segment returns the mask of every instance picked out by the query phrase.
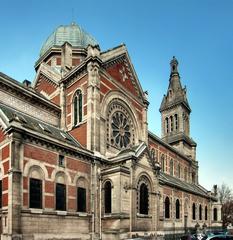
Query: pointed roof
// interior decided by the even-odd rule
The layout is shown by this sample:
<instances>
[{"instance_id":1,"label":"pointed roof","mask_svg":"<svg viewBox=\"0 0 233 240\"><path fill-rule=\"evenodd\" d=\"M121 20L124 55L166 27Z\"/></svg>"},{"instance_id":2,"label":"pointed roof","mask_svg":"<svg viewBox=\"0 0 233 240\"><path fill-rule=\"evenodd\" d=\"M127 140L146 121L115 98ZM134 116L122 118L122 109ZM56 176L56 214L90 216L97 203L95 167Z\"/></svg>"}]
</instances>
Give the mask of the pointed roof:
<instances>
[{"instance_id":1,"label":"pointed roof","mask_svg":"<svg viewBox=\"0 0 233 240\"><path fill-rule=\"evenodd\" d=\"M186 95L186 88L183 88L181 82L180 83L180 78L178 70L178 63L177 59L173 56L173 58L170 63L171 69L170 77L169 82L168 90L166 95L164 95L160 108L160 112L169 108L171 108L179 104L183 104L187 109L190 113L191 111L191 109L188 102Z\"/></svg>"}]
</instances>

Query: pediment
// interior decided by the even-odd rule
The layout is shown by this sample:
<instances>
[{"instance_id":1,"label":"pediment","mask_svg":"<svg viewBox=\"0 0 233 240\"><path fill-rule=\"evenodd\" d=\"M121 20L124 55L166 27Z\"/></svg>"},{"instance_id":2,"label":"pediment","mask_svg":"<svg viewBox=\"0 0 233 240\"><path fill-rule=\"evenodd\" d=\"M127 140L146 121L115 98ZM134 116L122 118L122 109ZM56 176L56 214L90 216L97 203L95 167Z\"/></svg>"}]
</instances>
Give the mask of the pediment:
<instances>
[{"instance_id":1,"label":"pediment","mask_svg":"<svg viewBox=\"0 0 233 240\"><path fill-rule=\"evenodd\" d=\"M146 101L145 95L142 89L142 88L135 71L126 48L123 44L121 46L103 53L101 54L101 58L103 62L103 66L108 75L119 85L125 90L132 94L136 97L142 102Z\"/></svg>"}]
</instances>

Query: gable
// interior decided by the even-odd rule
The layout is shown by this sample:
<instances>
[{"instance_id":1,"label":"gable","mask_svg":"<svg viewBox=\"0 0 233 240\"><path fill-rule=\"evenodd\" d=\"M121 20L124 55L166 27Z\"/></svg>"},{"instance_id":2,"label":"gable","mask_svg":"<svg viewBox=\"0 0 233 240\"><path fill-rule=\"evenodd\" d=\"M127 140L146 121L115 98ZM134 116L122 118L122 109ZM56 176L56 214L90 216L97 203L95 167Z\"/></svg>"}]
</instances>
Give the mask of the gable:
<instances>
[{"instance_id":1,"label":"gable","mask_svg":"<svg viewBox=\"0 0 233 240\"><path fill-rule=\"evenodd\" d=\"M120 46L119 48L111 50L107 52L102 54L103 66L103 67L107 73L112 79L114 81L121 87L128 92L136 97L143 103L145 99L143 91L139 81L136 74L133 66L131 62L125 46Z\"/></svg>"}]
</instances>

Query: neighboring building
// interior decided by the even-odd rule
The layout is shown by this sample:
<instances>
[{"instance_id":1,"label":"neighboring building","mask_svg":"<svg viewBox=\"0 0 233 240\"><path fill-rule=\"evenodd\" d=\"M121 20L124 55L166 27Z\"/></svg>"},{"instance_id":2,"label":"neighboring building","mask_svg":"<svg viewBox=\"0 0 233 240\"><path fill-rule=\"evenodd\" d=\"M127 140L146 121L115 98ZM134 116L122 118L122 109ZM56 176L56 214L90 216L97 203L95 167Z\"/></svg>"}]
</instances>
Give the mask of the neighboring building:
<instances>
[{"instance_id":1,"label":"neighboring building","mask_svg":"<svg viewBox=\"0 0 233 240\"><path fill-rule=\"evenodd\" d=\"M196 158L196 144L190 136L190 108L186 95L186 89L182 88L178 71L178 62L174 57L171 62L171 72L167 94L164 96L160 109L162 117L162 139L148 131L147 114L148 104L147 93L143 91L125 46L121 45L102 53L96 40L75 24L60 26L51 34L43 46L38 60L35 65L36 77L32 84L26 80L21 84L0 72L0 129L1 209L1 239L124 239L131 236L152 236L180 233L199 226L219 226L221 222L220 215L221 205L215 205L216 197L198 184L198 162Z\"/></svg>"}]
</instances>

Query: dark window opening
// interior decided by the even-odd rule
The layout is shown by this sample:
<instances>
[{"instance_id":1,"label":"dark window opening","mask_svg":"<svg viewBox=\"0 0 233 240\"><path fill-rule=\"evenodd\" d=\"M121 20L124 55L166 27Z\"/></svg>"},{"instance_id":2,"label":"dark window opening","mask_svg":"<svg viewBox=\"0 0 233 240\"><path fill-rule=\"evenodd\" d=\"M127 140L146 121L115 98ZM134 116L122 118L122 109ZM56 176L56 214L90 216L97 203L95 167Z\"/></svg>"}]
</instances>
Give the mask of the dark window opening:
<instances>
[{"instance_id":1,"label":"dark window opening","mask_svg":"<svg viewBox=\"0 0 233 240\"><path fill-rule=\"evenodd\" d=\"M217 208L214 208L213 211L213 217L214 219L212 220L217 221L218 218L217 213Z\"/></svg>"},{"instance_id":2,"label":"dark window opening","mask_svg":"<svg viewBox=\"0 0 233 240\"><path fill-rule=\"evenodd\" d=\"M78 187L77 190L77 211L80 212L86 212L86 189L84 188Z\"/></svg>"},{"instance_id":3,"label":"dark window opening","mask_svg":"<svg viewBox=\"0 0 233 240\"><path fill-rule=\"evenodd\" d=\"M169 131L169 122L167 117L165 120L166 121L165 126L166 124L166 133L170 132Z\"/></svg>"},{"instance_id":4,"label":"dark window opening","mask_svg":"<svg viewBox=\"0 0 233 240\"><path fill-rule=\"evenodd\" d=\"M104 186L104 196L105 213L111 213L112 211L112 187L111 182L107 181Z\"/></svg>"},{"instance_id":5,"label":"dark window opening","mask_svg":"<svg viewBox=\"0 0 233 240\"><path fill-rule=\"evenodd\" d=\"M205 220L208 220L208 210L206 205L205 210Z\"/></svg>"},{"instance_id":6,"label":"dark window opening","mask_svg":"<svg viewBox=\"0 0 233 240\"><path fill-rule=\"evenodd\" d=\"M195 203L193 203L192 208L192 219L195 220L196 218L196 208Z\"/></svg>"},{"instance_id":7,"label":"dark window opening","mask_svg":"<svg viewBox=\"0 0 233 240\"><path fill-rule=\"evenodd\" d=\"M65 211L66 209L66 186L63 184L57 183L56 186L56 210L58 210Z\"/></svg>"},{"instance_id":8,"label":"dark window opening","mask_svg":"<svg viewBox=\"0 0 233 240\"><path fill-rule=\"evenodd\" d=\"M175 129L178 130L178 116L179 115L175 114Z\"/></svg>"},{"instance_id":9,"label":"dark window opening","mask_svg":"<svg viewBox=\"0 0 233 240\"><path fill-rule=\"evenodd\" d=\"M168 218L166 219L170 218L170 201L168 197L166 197L165 200L165 218Z\"/></svg>"},{"instance_id":10,"label":"dark window opening","mask_svg":"<svg viewBox=\"0 0 233 240\"><path fill-rule=\"evenodd\" d=\"M142 183L140 187L140 201L139 212L140 214L144 214L148 215L149 199L148 189L145 183Z\"/></svg>"},{"instance_id":11,"label":"dark window opening","mask_svg":"<svg viewBox=\"0 0 233 240\"><path fill-rule=\"evenodd\" d=\"M200 204L199 209L199 220L202 220L202 206Z\"/></svg>"},{"instance_id":12,"label":"dark window opening","mask_svg":"<svg viewBox=\"0 0 233 240\"><path fill-rule=\"evenodd\" d=\"M171 132L173 132L173 117L171 115L170 120L171 128Z\"/></svg>"},{"instance_id":13,"label":"dark window opening","mask_svg":"<svg viewBox=\"0 0 233 240\"><path fill-rule=\"evenodd\" d=\"M59 155L59 163L58 161L59 166L60 166L64 167L65 165L65 157L63 155Z\"/></svg>"},{"instance_id":14,"label":"dark window opening","mask_svg":"<svg viewBox=\"0 0 233 240\"><path fill-rule=\"evenodd\" d=\"M81 122L82 122L82 94L80 90L78 90L74 98L74 103L73 101L74 107L73 105L74 111L73 109L74 113L74 125L76 125Z\"/></svg>"},{"instance_id":15,"label":"dark window opening","mask_svg":"<svg viewBox=\"0 0 233 240\"><path fill-rule=\"evenodd\" d=\"M36 208L41 209L42 207L42 181L38 179L30 178L30 185L29 190L30 192L29 197L30 195L29 204L30 208Z\"/></svg>"},{"instance_id":16,"label":"dark window opening","mask_svg":"<svg viewBox=\"0 0 233 240\"><path fill-rule=\"evenodd\" d=\"M164 173L165 169L165 164L164 155L162 155L161 158L161 169Z\"/></svg>"},{"instance_id":17,"label":"dark window opening","mask_svg":"<svg viewBox=\"0 0 233 240\"><path fill-rule=\"evenodd\" d=\"M170 160L170 175L173 176L173 160Z\"/></svg>"},{"instance_id":18,"label":"dark window opening","mask_svg":"<svg viewBox=\"0 0 233 240\"><path fill-rule=\"evenodd\" d=\"M180 219L180 203L178 199L176 201L176 219Z\"/></svg>"}]
</instances>

